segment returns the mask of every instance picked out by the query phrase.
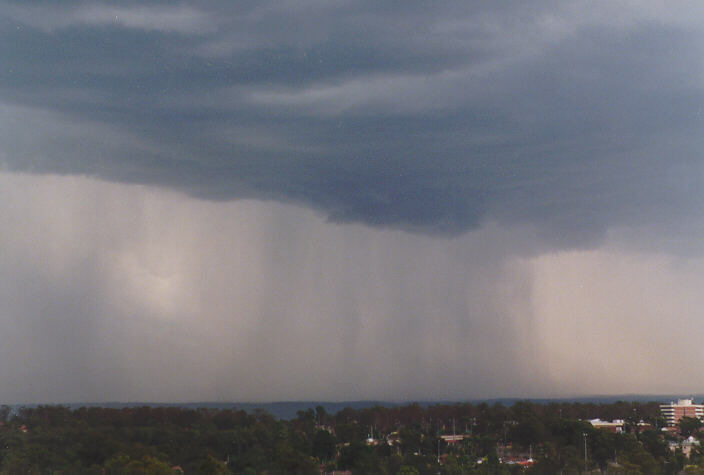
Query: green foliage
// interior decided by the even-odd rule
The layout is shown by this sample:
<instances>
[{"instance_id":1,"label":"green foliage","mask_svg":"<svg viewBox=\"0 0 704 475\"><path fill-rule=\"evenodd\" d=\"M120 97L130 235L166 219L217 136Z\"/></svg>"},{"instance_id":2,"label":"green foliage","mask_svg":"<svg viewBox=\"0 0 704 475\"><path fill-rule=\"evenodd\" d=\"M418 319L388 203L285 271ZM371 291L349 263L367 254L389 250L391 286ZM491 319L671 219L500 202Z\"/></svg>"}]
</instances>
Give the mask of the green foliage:
<instances>
[{"instance_id":1,"label":"green foliage","mask_svg":"<svg viewBox=\"0 0 704 475\"><path fill-rule=\"evenodd\" d=\"M696 449L689 460L680 452L672 453L660 430L636 430L640 418L657 422L658 404L619 403L603 405L589 404L538 404L522 401L511 406L482 404L442 404L426 407L415 404L392 408L346 409L330 415L321 407L299 412L295 419L288 421L278 420L261 410L250 414L243 411L141 407L120 409L90 408L71 409L60 406L25 407L14 414L0 412L0 470L4 473L102 473L109 474L146 473L173 473L172 466L179 466L187 473L312 473L319 473L323 464L330 470L350 470L354 473L404 473L456 475L474 473L574 473L599 470L609 473L698 473L704 472L704 450ZM617 434L595 429L582 418L626 418L633 429L630 434ZM512 459L526 459L530 450L536 463L530 469L506 462ZM683 433L695 433L700 422L684 420L680 425ZM440 436L455 433L465 438L452 445L441 440ZM365 440L373 427L375 442ZM587 449L585 466L585 434Z\"/></svg>"},{"instance_id":2,"label":"green foliage","mask_svg":"<svg viewBox=\"0 0 704 475\"><path fill-rule=\"evenodd\" d=\"M199 467L198 473L204 475L220 475L228 473L226 466L224 463L216 459L211 455L207 455L201 463Z\"/></svg>"},{"instance_id":3,"label":"green foliage","mask_svg":"<svg viewBox=\"0 0 704 475\"><path fill-rule=\"evenodd\" d=\"M132 460L129 455L121 454L113 457L105 462L104 467L107 474L143 474L172 475L173 473L171 467L165 462L154 457L146 455L138 459Z\"/></svg>"},{"instance_id":4,"label":"green foliage","mask_svg":"<svg viewBox=\"0 0 704 475\"><path fill-rule=\"evenodd\" d=\"M400 467L400 468L396 473L396 475L420 475L420 472L415 467L406 465L404 465Z\"/></svg>"},{"instance_id":5,"label":"green foliage","mask_svg":"<svg viewBox=\"0 0 704 475\"><path fill-rule=\"evenodd\" d=\"M315 434L313 440L313 455L322 462L326 462L332 460L336 454L336 437L326 430L320 429Z\"/></svg>"},{"instance_id":6,"label":"green foliage","mask_svg":"<svg viewBox=\"0 0 704 475\"><path fill-rule=\"evenodd\" d=\"M687 437L693 435L699 431L703 424L699 418L693 417L683 417L678 421L678 426L680 430L681 435Z\"/></svg>"},{"instance_id":7,"label":"green foliage","mask_svg":"<svg viewBox=\"0 0 704 475\"><path fill-rule=\"evenodd\" d=\"M654 430L645 430L640 434L639 439L645 450L657 458L665 459L671 455L671 453L667 443L661 435Z\"/></svg>"}]
</instances>

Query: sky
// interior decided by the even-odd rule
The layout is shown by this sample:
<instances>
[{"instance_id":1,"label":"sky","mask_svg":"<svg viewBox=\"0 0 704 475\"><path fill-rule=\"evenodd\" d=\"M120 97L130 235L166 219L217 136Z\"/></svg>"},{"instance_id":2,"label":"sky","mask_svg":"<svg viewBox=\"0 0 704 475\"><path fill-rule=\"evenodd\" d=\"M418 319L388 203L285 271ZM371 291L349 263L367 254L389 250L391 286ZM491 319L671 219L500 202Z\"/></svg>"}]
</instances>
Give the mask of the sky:
<instances>
[{"instance_id":1,"label":"sky","mask_svg":"<svg viewBox=\"0 0 704 475\"><path fill-rule=\"evenodd\" d=\"M567 397L600 394L704 394L702 323L704 310L704 6L701 2L619 1L454 2L313 0L168 2L0 1L0 402L13 403L137 401L450 400L502 397Z\"/></svg>"}]
</instances>

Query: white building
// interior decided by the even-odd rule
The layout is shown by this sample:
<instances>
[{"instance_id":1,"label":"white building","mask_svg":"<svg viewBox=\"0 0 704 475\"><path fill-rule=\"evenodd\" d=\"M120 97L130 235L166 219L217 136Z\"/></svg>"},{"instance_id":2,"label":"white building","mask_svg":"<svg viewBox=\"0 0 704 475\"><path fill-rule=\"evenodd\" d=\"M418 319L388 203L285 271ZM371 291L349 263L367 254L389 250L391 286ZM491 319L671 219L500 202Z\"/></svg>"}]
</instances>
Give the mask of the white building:
<instances>
[{"instance_id":1,"label":"white building","mask_svg":"<svg viewBox=\"0 0 704 475\"><path fill-rule=\"evenodd\" d=\"M622 433L624 425L624 420L618 419L611 421L603 421L597 418L598 419L593 419L589 420L592 426L599 429L605 429L617 433Z\"/></svg>"}]
</instances>

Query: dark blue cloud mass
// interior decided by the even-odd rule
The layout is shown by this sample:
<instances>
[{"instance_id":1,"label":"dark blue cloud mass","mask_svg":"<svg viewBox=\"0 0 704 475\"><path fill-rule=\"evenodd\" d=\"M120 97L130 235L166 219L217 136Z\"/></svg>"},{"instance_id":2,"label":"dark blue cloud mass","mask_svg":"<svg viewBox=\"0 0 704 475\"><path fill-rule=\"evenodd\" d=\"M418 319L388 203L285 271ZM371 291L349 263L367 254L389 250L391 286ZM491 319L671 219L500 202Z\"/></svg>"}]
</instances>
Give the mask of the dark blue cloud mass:
<instances>
[{"instance_id":1,"label":"dark blue cloud mass","mask_svg":"<svg viewBox=\"0 0 704 475\"><path fill-rule=\"evenodd\" d=\"M607 4L546 2L516 3L492 2L310 2L0 2L0 159L9 170L94 176L106 180L164 186L210 200L252 198L301 203L323 212L332 220L440 234L459 233L490 221L536 225L560 245L580 245L591 241L611 226L649 224L668 226L700 213L704 92L702 7L692 3L678 13L647 3L635 10L614 1Z\"/></svg>"}]
</instances>

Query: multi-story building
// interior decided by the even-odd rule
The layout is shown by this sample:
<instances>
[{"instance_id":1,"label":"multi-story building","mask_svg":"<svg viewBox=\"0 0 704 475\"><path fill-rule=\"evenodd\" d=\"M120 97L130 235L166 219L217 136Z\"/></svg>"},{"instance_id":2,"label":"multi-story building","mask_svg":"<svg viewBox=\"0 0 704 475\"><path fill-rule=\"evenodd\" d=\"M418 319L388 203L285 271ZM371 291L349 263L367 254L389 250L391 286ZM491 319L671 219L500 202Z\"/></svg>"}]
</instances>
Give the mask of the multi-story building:
<instances>
[{"instance_id":1,"label":"multi-story building","mask_svg":"<svg viewBox=\"0 0 704 475\"><path fill-rule=\"evenodd\" d=\"M694 404L692 399L679 399L676 404L674 401L669 404L660 404L660 410L668 426L675 426L682 417L695 417L704 420L704 405Z\"/></svg>"}]
</instances>

